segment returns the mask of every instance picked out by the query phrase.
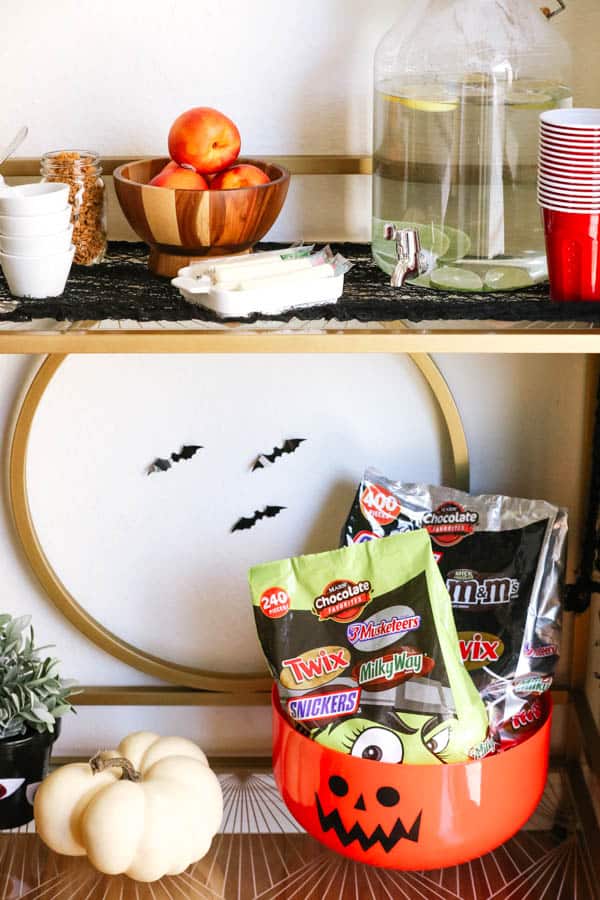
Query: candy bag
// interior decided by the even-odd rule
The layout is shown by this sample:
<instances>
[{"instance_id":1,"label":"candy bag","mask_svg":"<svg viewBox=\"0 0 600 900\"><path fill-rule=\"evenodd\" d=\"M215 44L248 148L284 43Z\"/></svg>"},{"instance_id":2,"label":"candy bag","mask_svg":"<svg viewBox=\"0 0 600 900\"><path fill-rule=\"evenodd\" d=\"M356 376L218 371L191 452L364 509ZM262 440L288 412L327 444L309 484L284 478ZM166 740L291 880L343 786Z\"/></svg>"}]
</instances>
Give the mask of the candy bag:
<instances>
[{"instance_id":1,"label":"candy bag","mask_svg":"<svg viewBox=\"0 0 600 900\"><path fill-rule=\"evenodd\" d=\"M435 556L451 598L462 657L487 708L492 732L499 746L506 750L533 732L545 717L541 695L550 689L560 650L562 608L560 596L566 549L567 513L546 502L491 495L471 495L445 487L393 482L371 468L365 473L341 537L345 545L424 528L429 533Z\"/></svg>"},{"instance_id":2,"label":"candy bag","mask_svg":"<svg viewBox=\"0 0 600 900\"><path fill-rule=\"evenodd\" d=\"M432 553L427 532L421 531L329 552L259 565L248 573L260 642L276 682L282 707L294 724L315 740L331 749L380 762L418 764L459 762L482 757L491 751L485 708L461 660L450 600Z\"/></svg>"}]
</instances>

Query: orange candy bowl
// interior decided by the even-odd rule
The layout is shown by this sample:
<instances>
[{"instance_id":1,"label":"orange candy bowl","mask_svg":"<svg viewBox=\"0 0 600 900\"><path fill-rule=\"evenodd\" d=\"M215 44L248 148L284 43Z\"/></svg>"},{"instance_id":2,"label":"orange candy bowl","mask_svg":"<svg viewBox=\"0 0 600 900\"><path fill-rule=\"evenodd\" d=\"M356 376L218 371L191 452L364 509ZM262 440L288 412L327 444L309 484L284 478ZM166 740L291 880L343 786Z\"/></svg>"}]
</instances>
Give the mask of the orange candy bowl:
<instances>
[{"instance_id":1,"label":"orange candy bowl","mask_svg":"<svg viewBox=\"0 0 600 900\"><path fill-rule=\"evenodd\" d=\"M163 157L126 163L115 170L114 179L117 196L126 219L138 236L150 246L149 268L156 274L173 278L181 267L207 256L237 254L249 251L271 229L282 208L289 188L290 174L284 167L254 159L238 159L236 163L249 163L263 170L271 180L266 184L231 190L199 191L150 186L149 181L170 161Z\"/></svg>"},{"instance_id":2,"label":"orange candy bowl","mask_svg":"<svg viewBox=\"0 0 600 900\"><path fill-rule=\"evenodd\" d=\"M506 752L477 761L444 765L396 765L357 758L324 747L297 732L283 715L277 697L273 695L273 759L275 779L287 807L298 822L317 840L331 849L355 861L385 868L410 871L437 869L460 864L484 855L510 839L530 818L542 797L547 777L552 714L551 699L547 699L546 716L543 726L524 742Z\"/></svg>"}]
</instances>

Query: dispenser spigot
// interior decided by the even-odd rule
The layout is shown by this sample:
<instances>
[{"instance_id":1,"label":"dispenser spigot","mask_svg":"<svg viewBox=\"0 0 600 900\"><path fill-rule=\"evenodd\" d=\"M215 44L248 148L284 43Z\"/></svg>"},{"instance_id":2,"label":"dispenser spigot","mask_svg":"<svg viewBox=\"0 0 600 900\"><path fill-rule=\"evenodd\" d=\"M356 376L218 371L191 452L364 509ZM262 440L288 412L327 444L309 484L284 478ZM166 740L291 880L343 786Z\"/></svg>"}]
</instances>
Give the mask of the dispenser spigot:
<instances>
[{"instance_id":1,"label":"dispenser spigot","mask_svg":"<svg viewBox=\"0 0 600 900\"><path fill-rule=\"evenodd\" d=\"M414 229L398 229L394 224L385 224L384 234L385 240L394 240L396 244L397 263L391 278L391 286L400 288L408 278L415 277L425 273L428 269L428 262L422 249L418 231Z\"/></svg>"}]
</instances>

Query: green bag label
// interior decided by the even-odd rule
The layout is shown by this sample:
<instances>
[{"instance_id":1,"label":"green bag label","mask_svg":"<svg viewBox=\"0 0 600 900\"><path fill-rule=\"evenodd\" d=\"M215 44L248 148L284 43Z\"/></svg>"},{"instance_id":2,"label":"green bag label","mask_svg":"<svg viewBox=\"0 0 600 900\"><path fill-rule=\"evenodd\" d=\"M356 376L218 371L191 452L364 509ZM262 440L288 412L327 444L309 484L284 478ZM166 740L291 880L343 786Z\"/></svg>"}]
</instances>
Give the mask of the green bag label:
<instances>
[{"instance_id":1,"label":"green bag label","mask_svg":"<svg viewBox=\"0 0 600 900\"><path fill-rule=\"evenodd\" d=\"M480 755L488 731L485 709L462 662L449 596L432 554L429 538L424 530L324 553L255 566L249 576L258 635L277 685L283 709L300 729L330 748L381 761L416 763L456 762Z\"/></svg>"}]
</instances>

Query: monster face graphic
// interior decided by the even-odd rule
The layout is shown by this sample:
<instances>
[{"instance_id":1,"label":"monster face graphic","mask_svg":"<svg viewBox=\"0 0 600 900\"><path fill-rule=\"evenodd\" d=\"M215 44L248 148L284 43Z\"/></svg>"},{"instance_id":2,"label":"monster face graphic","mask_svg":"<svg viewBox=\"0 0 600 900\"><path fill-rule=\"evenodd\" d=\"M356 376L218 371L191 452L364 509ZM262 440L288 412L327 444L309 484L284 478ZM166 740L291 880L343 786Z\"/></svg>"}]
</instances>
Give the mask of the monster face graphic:
<instances>
[{"instance_id":1,"label":"monster face graphic","mask_svg":"<svg viewBox=\"0 0 600 900\"><path fill-rule=\"evenodd\" d=\"M456 717L437 715L431 716L412 713L400 713L389 711L383 721L360 717L352 717L330 725L314 736L316 741L330 748L360 758L385 763L414 765L459 762L466 758L459 739L457 748L457 721Z\"/></svg>"},{"instance_id":2,"label":"monster face graphic","mask_svg":"<svg viewBox=\"0 0 600 900\"><path fill-rule=\"evenodd\" d=\"M407 822L400 816L401 800L399 791L383 782L373 791L365 789L353 790L341 775L333 775L329 778L324 796L315 793L315 802L321 827L324 833L333 831L344 849L357 842L363 852L378 846L389 854L403 840L417 843L419 838L422 810Z\"/></svg>"}]
</instances>

